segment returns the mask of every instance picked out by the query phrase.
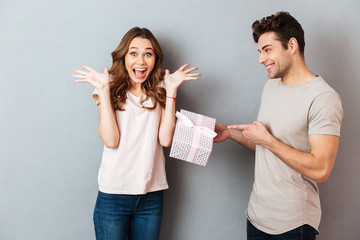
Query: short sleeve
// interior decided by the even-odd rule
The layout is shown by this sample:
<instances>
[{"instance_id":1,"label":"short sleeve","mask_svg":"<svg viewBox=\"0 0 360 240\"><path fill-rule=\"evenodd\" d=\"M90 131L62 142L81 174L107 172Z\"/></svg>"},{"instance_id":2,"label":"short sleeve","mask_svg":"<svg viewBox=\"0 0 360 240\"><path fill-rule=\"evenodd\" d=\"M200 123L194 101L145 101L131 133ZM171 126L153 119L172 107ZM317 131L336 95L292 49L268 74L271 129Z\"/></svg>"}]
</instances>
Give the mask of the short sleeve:
<instances>
[{"instance_id":1,"label":"short sleeve","mask_svg":"<svg viewBox=\"0 0 360 240\"><path fill-rule=\"evenodd\" d=\"M340 136L340 130L342 122L343 114L343 110L340 97L335 91L328 91L316 97L310 107L308 119L309 123L309 128L308 133L309 135L314 134L329 135L333 135Z\"/></svg>"},{"instance_id":2,"label":"short sleeve","mask_svg":"<svg viewBox=\"0 0 360 240\"><path fill-rule=\"evenodd\" d=\"M98 90L99 89L95 88L92 94L92 96L94 100L96 103L97 104L101 103L100 102L100 99Z\"/></svg>"},{"instance_id":3,"label":"short sleeve","mask_svg":"<svg viewBox=\"0 0 360 240\"><path fill-rule=\"evenodd\" d=\"M159 82L158 86L162 88L165 88L166 86L165 81L163 80Z\"/></svg>"}]
</instances>

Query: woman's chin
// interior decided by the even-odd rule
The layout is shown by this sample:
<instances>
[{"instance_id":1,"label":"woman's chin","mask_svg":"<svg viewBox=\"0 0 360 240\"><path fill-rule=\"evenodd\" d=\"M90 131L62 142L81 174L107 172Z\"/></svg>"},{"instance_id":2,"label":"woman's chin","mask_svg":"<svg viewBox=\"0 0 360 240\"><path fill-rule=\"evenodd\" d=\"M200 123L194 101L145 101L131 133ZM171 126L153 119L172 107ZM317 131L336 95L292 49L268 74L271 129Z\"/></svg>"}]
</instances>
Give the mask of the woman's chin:
<instances>
[{"instance_id":1,"label":"woman's chin","mask_svg":"<svg viewBox=\"0 0 360 240\"><path fill-rule=\"evenodd\" d=\"M145 82L146 81L146 77L140 79L135 77L131 77L131 80L132 84L141 84Z\"/></svg>"}]
</instances>

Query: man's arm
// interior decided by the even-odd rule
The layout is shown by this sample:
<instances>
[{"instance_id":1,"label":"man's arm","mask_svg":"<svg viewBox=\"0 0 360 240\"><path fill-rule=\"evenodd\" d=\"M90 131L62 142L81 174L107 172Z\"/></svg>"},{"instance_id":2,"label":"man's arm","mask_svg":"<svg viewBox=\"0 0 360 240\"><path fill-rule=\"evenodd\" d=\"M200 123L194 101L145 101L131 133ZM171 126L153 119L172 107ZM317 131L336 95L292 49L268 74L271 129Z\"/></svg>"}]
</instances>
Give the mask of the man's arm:
<instances>
[{"instance_id":1,"label":"man's arm","mask_svg":"<svg viewBox=\"0 0 360 240\"><path fill-rule=\"evenodd\" d=\"M269 133L265 127L261 122L256 121L252 124L240 125L234 125L227 127L230 129L236 129L241 130L244 137L255 144L261 145L269 150L287 165L299 173L320 183L325 182L331 173L335 160L338 148L339 137L334 135L309 135L309 143L311 148L310 153L299 151L281 142Z\"/></svg>"},{"instance_id":2,"label":"man's arm","mask_svg":"<svg viewBox=\"0 0 360 240\"><path fill-rule=\"evenodd\" d=\"M216 131L217 135L214 139L214 141L215 143L222 142L230 138L231 139L242 145L250 150L255 151L255 149L256 145L251 141L245 138L241 131L236 130L234 129L230 129L225 125L221 123L216 122L215 129L215 133Z\"/></svg>"},{"instance_id":3,"label":"man's arm","mask_svg":"<svg viewBox=\"0 0 360 240\"><path fill-rule=\"evenodd\" d=\"M329 135L309 135L309 141L311 149L311 153L306 153L292 148L281 142L275 138L268 144L264 146L272 152L280 159L289 166L301 174L310 178L320 183L325 182L329 176L332 170L335 160L337 152L339 140L339 136Z\"/></svg>"}]
</instances>

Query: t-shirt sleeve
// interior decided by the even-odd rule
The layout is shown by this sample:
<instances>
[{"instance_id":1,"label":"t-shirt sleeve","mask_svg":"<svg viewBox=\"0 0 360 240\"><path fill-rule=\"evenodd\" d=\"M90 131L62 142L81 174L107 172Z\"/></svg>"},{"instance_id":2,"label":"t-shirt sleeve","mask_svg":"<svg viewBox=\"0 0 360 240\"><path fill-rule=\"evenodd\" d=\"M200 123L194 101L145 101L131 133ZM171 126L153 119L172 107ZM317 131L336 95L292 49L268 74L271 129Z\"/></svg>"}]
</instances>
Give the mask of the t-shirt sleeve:
<instances>
[{"instance_id":1,"label":"t-shirt sleeve","mask_svg":"<svg viewBox=\"0 0 360 240\"><path fill-rule=\"evenodd\" d=\"M92 94L92 97L96 103L97 104L101 103L100 102L100 99L98 90L99 89L95 88Z\"/></svg>"},{"instance_id":2,"label":"t-shirt sleeve","mask_svg":"<svg viewBox=\"0 0 360 240\"><path fill-rule=\"evenodd\" d=\"M328 91L316 97L313 102L310 108L309 115L309 128L308 133L309 135L314 134L329 135L333 135L340 136L340 130L342 122L343 114L343 110L340 97L335 91Z\"/></svg>"},{"instance_id":3,"label":"t-shirt sleeve","mask_svg":"<svg viewBox=\"0 0 360 240\"><path fill-rule=\"evenodd\" d=\"M165 81L163 80L159 82L158 86L162 88L165 88L166 86Z\"/></svg>"}]
</instances>

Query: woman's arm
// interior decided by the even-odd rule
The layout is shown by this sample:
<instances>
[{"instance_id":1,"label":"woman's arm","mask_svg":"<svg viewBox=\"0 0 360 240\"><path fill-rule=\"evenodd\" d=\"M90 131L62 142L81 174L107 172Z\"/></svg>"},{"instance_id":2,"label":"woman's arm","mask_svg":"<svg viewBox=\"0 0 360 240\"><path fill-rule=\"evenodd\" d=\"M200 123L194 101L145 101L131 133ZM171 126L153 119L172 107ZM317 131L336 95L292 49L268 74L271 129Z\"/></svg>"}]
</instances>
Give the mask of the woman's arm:
<instances>
[{"instance_id":1,"label":"woman's arm","mask_svg":"<svg viewBox=\"0 0 360 240\"><path fill-rule=\"evenodd\" d=\"M99 124L99 130L100 136L104 143L106 147L111 148L117 148L120 142L120 131L117 124L115 113L110 98L110 90L103 89L105 90L103 92L99 90L100 102L98 103L99 113L99 117L100 121Z\"/></svg>"},{"instance_id":2,"label":"woman's arm","mask_svg":"<svg viewBox=\"0 0 360 240\"><path fill-rule=\"evenodd\" d=\"M171 145L175 127L175 105L178 87L185 81L194 80L198 80L197 76L200 76L200 73L191 73L199 68L195 67L186 69L184 69L190 65L186 64L182 66L176 71L172 74L169 73L169 69L165 71L165 78L166 100L166 104L165 109L162 109L162 113L161 118L159 130L159 141L162 146L167 147Z\"/></svg>"},{"instance_id":3,"label":"woman's arm","mask_svg":"<svg viewBox=\"0 0 360 240\"><path fill-rule=\"evenodd\" d=\"M99 123L99 130L100 136L104 143L106 147L111 148L115 148L119 145L120 139L120 132L117 124L115 112L112 106L110 95L110 79L107 66L104 68L104 72L102 73L95 70L86 65L82 65L88 72L76 69L74 71L80 75L73 74L72 77L79 78L74 82L83 82L92 84L98 90L99 94L95 99L98 105L100 122Z\"/></svg>"}]
</instances>

